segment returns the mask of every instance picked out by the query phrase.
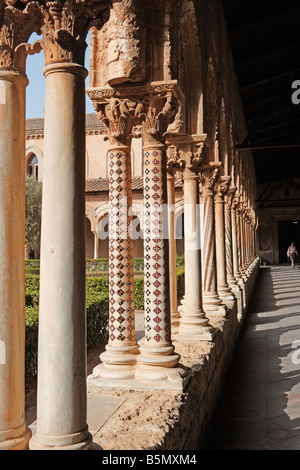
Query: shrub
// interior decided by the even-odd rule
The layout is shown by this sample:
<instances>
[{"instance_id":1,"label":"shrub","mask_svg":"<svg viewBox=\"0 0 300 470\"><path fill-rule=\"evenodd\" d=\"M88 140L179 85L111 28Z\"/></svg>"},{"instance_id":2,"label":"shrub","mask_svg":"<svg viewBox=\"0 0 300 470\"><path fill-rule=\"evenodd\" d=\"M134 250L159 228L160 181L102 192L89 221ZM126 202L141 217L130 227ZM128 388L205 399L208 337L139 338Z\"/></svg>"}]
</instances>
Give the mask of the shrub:
<instances>
[{"instance_id":1,"label":"shrub","mask_svg":"<svg viewBox=\"0 0 300 470\"><path fill-rule=\"evenodd\" d=\"M32 306L25 309L25 380L26 384L30 383L36 376L37 372L38 342L38 306Z\"/></svg>"}]
</instances>

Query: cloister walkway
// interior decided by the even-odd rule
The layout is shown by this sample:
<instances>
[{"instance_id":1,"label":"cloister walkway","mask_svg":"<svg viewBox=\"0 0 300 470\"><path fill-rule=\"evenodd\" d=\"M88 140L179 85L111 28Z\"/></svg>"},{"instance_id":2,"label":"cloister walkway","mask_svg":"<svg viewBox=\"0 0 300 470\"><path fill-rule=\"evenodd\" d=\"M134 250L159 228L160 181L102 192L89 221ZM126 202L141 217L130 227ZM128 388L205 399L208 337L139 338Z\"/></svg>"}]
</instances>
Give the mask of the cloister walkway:
<instances>
[{"instance_id":1,"label":"cloister walkway","mask_svg":"<svg viewBox=\"0 0 300 470\"><path fill-rule=\"evenodd\" d=\"M300 348L300 319L300 266L281 265L261 267L232 364L216 414L207 448L211 450L296 450L300 448Z\"/></svg>"}]
</instances>

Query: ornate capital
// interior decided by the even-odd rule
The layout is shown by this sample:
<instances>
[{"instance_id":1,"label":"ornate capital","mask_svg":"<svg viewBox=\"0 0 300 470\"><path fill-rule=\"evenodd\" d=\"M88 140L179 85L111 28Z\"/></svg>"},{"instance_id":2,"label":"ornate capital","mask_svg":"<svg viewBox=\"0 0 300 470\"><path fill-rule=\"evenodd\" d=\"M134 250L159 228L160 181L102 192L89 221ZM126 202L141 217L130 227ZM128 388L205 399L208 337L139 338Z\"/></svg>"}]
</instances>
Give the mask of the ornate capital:
<instances>
[{"instance_id":1,"label":"ornate capital","mask_svg":"<svg viewBox=\"0 0 300 470\"><path fill-rule=\"evenodd\" d=\"M229 186L226 194L225 195L225 202L228 209L231 209L233 202L234 197L237 190L238 189L234 186Z\"/></svg>"},{"instance_id":2,"label":"ornate capital","mask_svg":"<svg viewBox=\"0 0 300 470\"><path fill-rule=\"evenodd\" d=\"M166 143L168 147L167 152L168 161L167 162L169 172L179 171L183 171L185 177L191 175L197 175L205 159L205 154L208 143L206 134L201 135L183 136L174 136L166 139Z\"/></svg>"},{"instance_id":3,"label":"ornate capital","mask_svg":"<svg viewBox=\"0 0 300 470\"><path fill-rule=\"evenodd\" d=\"M0 5L0 68L15 69L24 72L26 55L37 51L37 47L31 48L26 44L33 31L44 36L39 42L44 51L46 65L61 62L71 62L83 65L86 45L85 38L89 28L93 26L101 27L109 16L109 0L38 0L34 1L28 0L1 0ZM16 55L17 48L20 53Z\"/></svg>"},{"instance_id":4,"label":"ornate capital","mask_svg":"<svg viewBox=\"0 0 300 470\"><path fill-rule=\"evenodd\" d=\"M165 82L153 82L140 85L125 85L88 88L87 93L94 105L95 110L98 111L101 105L107 102L110 98L127 99L141 103L142 105L139 110L139 119L143 127L144 142L147 143L161 142L165 137L166 133L175 133L183 132L184 126L183 111L185 102L185 98L176 80Z\"/></svg>"},{"instance_id":5,"label":"ornate capital","mask_svg":"<svg viewBox=\"0 0 300 470\"><path fill-rule=\"evenodd\" d=\"M43 19L41 30L43 37L41 43L45 56L45 65L62 62L76 63L83 66L84 64L84 55L86 47L85 39L88 31L91 26L95 26L101 28L108 19L110 9L109 0L52 0L50 1L44 0L39 2L41 12Z\"/></svg>"},{"instance_id":6,"label":"ornate capital","mask_svg":"<svg viewBox=\"0 0 300 470\"><path fill-rule=\"evenodd\" d=\"M224 202L224 198L228 190L229 185L230 181L231 178L227 176L221 176L218 180L214 186L215 200L217 202Z\"/></svg>"},{"instance_id":7,"label":"ornate capital","mask_svg":"<svg viewBox=\"0 0 300 470\"><path fill-rule=\"evenodd\" d=\"M22 43L26 43L33 32L40 33L40 25L41 19L39 6L37 2L25 0L21 1L13 0L2 0L0 4L0 68L5 69L13 69L17 71L24 72L25 70L25 59L21 60L18 54L16 54L16 50Z\"/></svg>"},{"instance_id":8,"label":"ornate capital","mask_svg":"<svg viewBox=\"0 0 300 470\"><path fill-rule=\"evenodd\" d=\"M108 133L108 137L112 145L128 145L128 138L131 132L133 126L138 118L141 111L144 107L142 103L137 100L133 101L129 99L121 99L112 97L107 99L105 103L98 105L97 115L100 121L102 121L105 125Z\"/></svg>"},{"instance_id":9,"label":"ornate capital","mask_svg":"<svg viewBox=\"0 0 300 470\"><path fill-rule=\"evenodd\" d=\"M201 169L200 174L200 192L202 196L213 196L214 194L215 186L217 183L219 176L219 169L215 167L210 167L212 168L205 168Z\"/></svg>"}]
</instances>

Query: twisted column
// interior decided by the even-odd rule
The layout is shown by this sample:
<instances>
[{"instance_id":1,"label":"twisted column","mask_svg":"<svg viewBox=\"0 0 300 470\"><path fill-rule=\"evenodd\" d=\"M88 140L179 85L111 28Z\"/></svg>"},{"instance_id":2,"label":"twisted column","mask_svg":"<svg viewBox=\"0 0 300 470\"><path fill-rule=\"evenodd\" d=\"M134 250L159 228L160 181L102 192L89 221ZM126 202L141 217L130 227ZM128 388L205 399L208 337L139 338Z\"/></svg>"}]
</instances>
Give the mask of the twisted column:
<instances>
[{"instance_id":1,"label":"twisted column","mask_svg":"<svg viewBox=\"0 0 300 470\"><path fill-rule=\"evenodd\" d=\"M214 208L214 190L213 190L218 174L218 169L209 168L201 170L200 176L200 187L203 204L203 276L203 306L208 316L213 315L226 315L227 309L220 298L217 291L216 255L215 246L215 231Z\"/></svg>"}]
</instances>

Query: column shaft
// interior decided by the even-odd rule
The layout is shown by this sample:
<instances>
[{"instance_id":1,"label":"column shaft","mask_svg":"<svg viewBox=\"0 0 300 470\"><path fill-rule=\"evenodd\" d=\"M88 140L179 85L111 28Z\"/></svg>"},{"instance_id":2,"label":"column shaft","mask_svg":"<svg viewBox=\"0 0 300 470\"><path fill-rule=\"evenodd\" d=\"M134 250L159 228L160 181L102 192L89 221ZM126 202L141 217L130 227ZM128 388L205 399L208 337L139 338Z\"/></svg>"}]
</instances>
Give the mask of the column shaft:
<instances>
[{"instance_id":1,"label":"column shaft","mask_svg":"<svg viewBox=\"0 0 300 470\"><path fill-rule=\"evenodd\" d=\"M38 384L37 423L37 434L30 444L31 449L85 449L90 447L91 439L87 426L86 363L85 274L85 84L86 70L77 64L52 64L43 69L46 79L45 119L45 155L43 185L40 285Z\"/></svg>"},{"instance_id":2,"label":"column shaft","mask_svg":"<svg viewBox=\"0 0 300 470\"><path fill-rule=\"evenodd\" d=\"M168 173L167 180L167 197L169 210L168 213L169 235L169 265L170 287L170 302L171 320L172 334L176 333L178 329L180 315L178 311L177 284L177 274L176 251L176 241L175 218L175 178Z\"/></svg>"},{"instance_id":3,"label":"column shaft","mask_svg":"<svg viewBox=\"0 0 300 470\"><path fill-rule=\"evenodd\" d=\"M0 450L23 450L27 448L30 434L25 422L25 373L24 368L25 346L25 312L24 297L25 273L24 269L25 219L25 176L24 159L25 137L25 89L28 82L26 76L10 71L0 70L0 211L1 215L0 232L0 253L1 257L0 270L0 416Z\"/></svg>"},{"instance_id":4,"label":"column shaft","mask_svg":"<svg viewBox=\"0 0 300 470\"><path fill-rule=\"evenodd\" d=\"M140 367L137 373L137 377L157 380L168 380L168 368L175 368L178 364L180 357L174 350L171 340L169 273L169 246L167 237L163 234L167 214L164 209L167 202L166 150L163 144L154 144L144 147L144 190L145 210L144 231L145 235L144 244L144 251L145 263L144 267L145 277L145 338L139 342L141 349L139 360Z\"/></svg>"},{"instance_id":5,"label":"column shaft","mask_svg":"<svg viewBox=\"0 0 300 470\"><path fill-rule=\"evenodd\" d=\"M224 201L223 196L217 195L215 199L215 215L216 219L215 223L216 243L217 279L217 287L219 296L224 300L234 300L234 297L227 283L226 264L225 239L224 207Z\"/></svg>"},{"instance_id":6,"label":"column shaft","mask_svg":"<svg viewBox=\"0 0 300 470\"><path fill-rule=\"evenodd\" d=\"M216 264L215 239L214 207L214 196L212 191L204 188L202 196L203 202L203 271L203 307L208 316L214 314L220 315L226 313L225 305L221 305L222 302L218 294L217 289Z\"/></svg>"},{"instance_id":7,"label":"column shaft","mask_svg":"<svg viewBox=\"0 0 300 470\"><path fill-rule=\"evenodd\" d=\"M133 261L133 239L129 229L132 219L130 212L132 204L131 165L130 148L126 146L114 146L109 153L109 282L110 286L109 309L109 341L105 351L100 357L103 362L94 372L94 377L113 379L132 379L134 375L138 347L135 337L134 294Z\"/></svg>"},{"instance_id":8,"label":"column shaft","mask_svg":"<svg viewBox=\"0 0 300 470\"><path fill-rule=\"evenodd\" d=\"M194 175L184 175L184 229L185 237L184 241L185 245L185 302L181 312L180 326L179 335L187 335L188 339L196 338L208 340L212 340L212 328L208 324L208 320L205 316L202 303L202 283L201 260L200 214L199 197L199 178Z\"/></svg>"}]
</instances>

